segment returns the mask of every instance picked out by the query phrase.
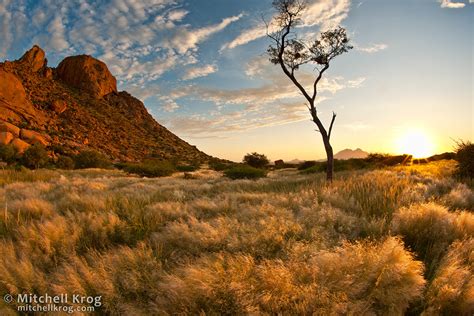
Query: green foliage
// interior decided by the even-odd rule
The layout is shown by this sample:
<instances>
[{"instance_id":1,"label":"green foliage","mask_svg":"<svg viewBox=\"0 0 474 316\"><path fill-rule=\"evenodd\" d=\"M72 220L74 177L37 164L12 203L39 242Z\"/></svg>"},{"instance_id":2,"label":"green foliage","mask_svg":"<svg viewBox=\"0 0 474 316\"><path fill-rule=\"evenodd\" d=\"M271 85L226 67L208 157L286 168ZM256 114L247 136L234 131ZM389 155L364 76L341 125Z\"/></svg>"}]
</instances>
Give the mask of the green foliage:
<instances>
[{"instance_id":1,"label":"green foliage","mask_svg":"<svg viewBox=\"0 0 474 316\"><path fill-rule=\"evenodd\" d=\"M129 173L137 174L137 175L145 177L161 177L168 176L172 174L176 171L174 165L169 162L165 161L153 160L149 159L140 163L127 163L123 165L123 170Z\"/></svg>"},{"instance_id":2,"label":"green foliage","mask_svg":"<svg viewBox=\"0 0 474 316\"><path fill-rule=\"evenodd\" d=\"M176 168L177 171L186 172L190 172L195 171L199 169L199 166L191 165L177 165Z\"/></svg>"},{"instance_id":3,"label":"green foliage","mask_svg":"<svg viewBox=\"0 0 474 316\"><path fill-rule=\"evenodd\" d=\"M265 155L256 153L257 152L253 152L248 154L244 156L243 161L245 163L252 167L257 168L263 168L269 164L269 160L268 159Z\"/></svg>"},{"instance_id":4,"label":"green foliage","mask_svg":"<svg viewBox=\"0 0 474 316\"><path fill-rule=\"evenodd\" d=\"M225 176L232 179L256 179L266 177L266 171L264 170L245 165L239 165L241 166L236 166L231 168L224 171Z\"/></svg>"},{"instance_id":5,"label":"green foliage","mask_svg":"<svg viewBox=\"0 0 474 316\"><path fill-rule=\"evenodd\" d=\"M308 169L315 166L318 163L315 161L305 161L298 166L298 170L303 170Z\"/></svg>"},{"instance_id":6,"label":"green foliage","mask_svg":"<svg viewBox=\"0 0 474 316\"><path fill-rule=\"evenodd\" d=\"M364 159L357 159L353 159L343 160L334 160L334 172L344 171L348 171L364 169L371 167L371 163ZM326 172L327 162L315 162L314 166L307 168L302 170L302 173L309 174L313 173Z\"/></svg>"},{"instance_id":7,"label":"green foliage","mask_svg":"<svg viewBox=\"0 0 474 316\"><path fill-rule=\"evenodd\" d=\"M111 163L109 159L103 154L93 150L84 150L74 157L75 169L98 168L102 168L106 169L111 167Z\"/></svg>"},{"instance_id":8,"label":"green foliage","mask_svg":"<svg viewBox=\"0 0 474 316\"><path fill-rule=\"evenodd\" d=\"M223 171L231 168L236 164L230 163L226 163L218 161L212 161L209 163L209 167L213 170L218 171Z\"/></svg>"},{"instance_id":9,"label":"green foliage","mask_svg":"<svg viewBox=\"0 0 474 316\"><path fill-rule=\"evenodd\" d=\"M23 155L21 160L23 165L31 169L37 169L46 166L46 165L49 161L48 153L43 145L39 144L34 144L26 149Z\"/></svg>"},{"instance_id":10,"label":"green foliage","mask_svg":"<svg viewBox=\"0 0 474 316\"><path fill-rule=\"evenodd\" d=\"M70 157L60 155L56 163L57 168L67 170L74 169L75 165L74 160Z\"/></svg>"},{"instance_id":11,"label":"green foliage","mask_svg":"<svg viewBox=\"0 0 474 316\"><path fill-rule=\"evenodd\" d=\"M7 163L11 163L15 161L16 157L16 152L13 146L12 145L8 145L0 144L0 161L6 162Z\"/></svg>"},{"instance_id":12,"label":"green foliage","mask_svg":"<svg viewBox=\"0 0 474 316\"><path fill-rule=\"evenodd\" d=\"M462 177L474 178L474 144L469 141L461 141L463 140L457 142L456 153L456 160L458 161L458 165L457 174Z\"/></svg>"}]
</instances>

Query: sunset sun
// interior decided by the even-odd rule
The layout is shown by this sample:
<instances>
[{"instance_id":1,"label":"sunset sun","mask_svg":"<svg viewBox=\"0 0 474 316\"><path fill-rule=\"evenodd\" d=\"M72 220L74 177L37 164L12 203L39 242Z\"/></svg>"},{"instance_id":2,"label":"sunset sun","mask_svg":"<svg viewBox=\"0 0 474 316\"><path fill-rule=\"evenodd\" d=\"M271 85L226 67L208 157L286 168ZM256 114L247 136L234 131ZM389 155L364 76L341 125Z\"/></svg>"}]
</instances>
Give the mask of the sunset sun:
<instances>
[{"instance_id":1,"label":"sunset sun","mask_svg":"<svg viewBox=\"0 0 474 316\"><path fill-rule=\"evenodd\" d=\"M434 145L432 140L430 136L425 132L421 130L407 130L397 139L396 144L396 148L398 153L403 154L408 154L413 155L414 158L425 158L433 155L434 151Z\"/></svg>"}]
</instances>

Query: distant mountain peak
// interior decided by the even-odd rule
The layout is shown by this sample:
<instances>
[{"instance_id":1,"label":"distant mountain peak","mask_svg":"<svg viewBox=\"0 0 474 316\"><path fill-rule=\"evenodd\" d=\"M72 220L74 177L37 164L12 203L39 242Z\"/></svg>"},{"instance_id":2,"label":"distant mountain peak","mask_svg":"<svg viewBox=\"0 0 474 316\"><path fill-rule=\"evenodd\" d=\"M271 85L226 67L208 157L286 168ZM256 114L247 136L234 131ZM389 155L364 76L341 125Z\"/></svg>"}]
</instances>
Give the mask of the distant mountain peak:
<instances>
[{"instance_id":1,"label":"distant mountain peak","mask_svg":"<svg viewBox=\"0 0 474 316\"><path fill-rule=\"evenodd\" d=\"M335 159L344 160L355 158L362 159L362 158L366 158L368 155L368 153L363 150L359 148L358 148L354 150L350 149L345 149L340 151L334 155L334 157Z\"/></svg>"}]
</instances>

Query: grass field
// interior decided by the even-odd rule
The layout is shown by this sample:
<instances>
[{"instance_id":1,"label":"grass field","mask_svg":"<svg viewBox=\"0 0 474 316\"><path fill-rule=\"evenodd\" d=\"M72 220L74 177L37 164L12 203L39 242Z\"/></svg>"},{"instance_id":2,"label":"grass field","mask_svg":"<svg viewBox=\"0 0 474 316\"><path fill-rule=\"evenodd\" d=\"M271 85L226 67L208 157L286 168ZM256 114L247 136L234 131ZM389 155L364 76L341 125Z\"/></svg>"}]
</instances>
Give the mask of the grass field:
<instances>
[{"instance_id":1,"label":"grass field","mask_svg":"<svg viewBox=\"0 0 474 316\"><path fill-rule=\"evenodd\" d=\"M369 171L337 173L335 182L327 187L323 174L300 174L295 170L278 170L259 180L231 180L214 171L198 170L185 180L181 173L172 177L153 179L131 177L119 171L95 170L73 171L0 171L0 292L15 295L21 293L55 294L70 293L102 296L102 306L97 310L103 314L122 315L274 314L291 315L401 315L405 313L431 315L471 315L474 310L474 214L474 195L471 183L460 183L450 176L456 164L450 160L425 165ZM16 315L16 305L0 302L0 315Z\"/></svg>"}]
</instances>

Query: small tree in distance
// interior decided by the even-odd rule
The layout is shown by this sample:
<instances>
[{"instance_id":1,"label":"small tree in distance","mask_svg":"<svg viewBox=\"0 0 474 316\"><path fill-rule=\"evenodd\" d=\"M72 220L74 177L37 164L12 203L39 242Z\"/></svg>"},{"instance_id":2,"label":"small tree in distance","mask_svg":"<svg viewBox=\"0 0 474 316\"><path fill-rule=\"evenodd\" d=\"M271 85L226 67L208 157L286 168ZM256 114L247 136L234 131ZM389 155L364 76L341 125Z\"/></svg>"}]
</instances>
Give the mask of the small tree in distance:
<instances>
[{"instance_id":1,"label":"small tree in distance","mask_svg":"<svg viewBox=\"0 0 474 316\"><path fill-rule=\"evenodd\" d=\"M256 153L257 152L253 152L248 154L244 156L243 161L245 163L253 167L258 168L262 168L268 165L269 164L269 160L268 159L265 155Z\"/></svg>"},{"instance_id":2,"label":"small tree in distance","mask_svg":"<svg viewBox=\"0 0 474 316\"><path fill-rule=\"evenodd\" d=\"M345 29L341 27L321 33L317 40L306 42L298 38L294 31L296 27L302 23L302 18L305 12L306 6L304 0L274 0L272 4L277 13L272 22L272 31L269 30L269 25L267 25L267 35L274 43L267 48L270 60L274 65L279 65L285 74L303 95L308 103L308 108L312 120L316 125L322 137L327 157L327 179L330 183L333 179L334 163L333 149L330 142L332 130L336 116L334 112L328 129L326 129L320 119L316 106L316 100L318 93L318 86L325 72L329 68L331 60L353 48L350 44ZM312 64L316 73L315 78L312 84L312 91L307 90L304 86L296 77L295 73L302 65Z\"/></svg>"}]
</instances>

